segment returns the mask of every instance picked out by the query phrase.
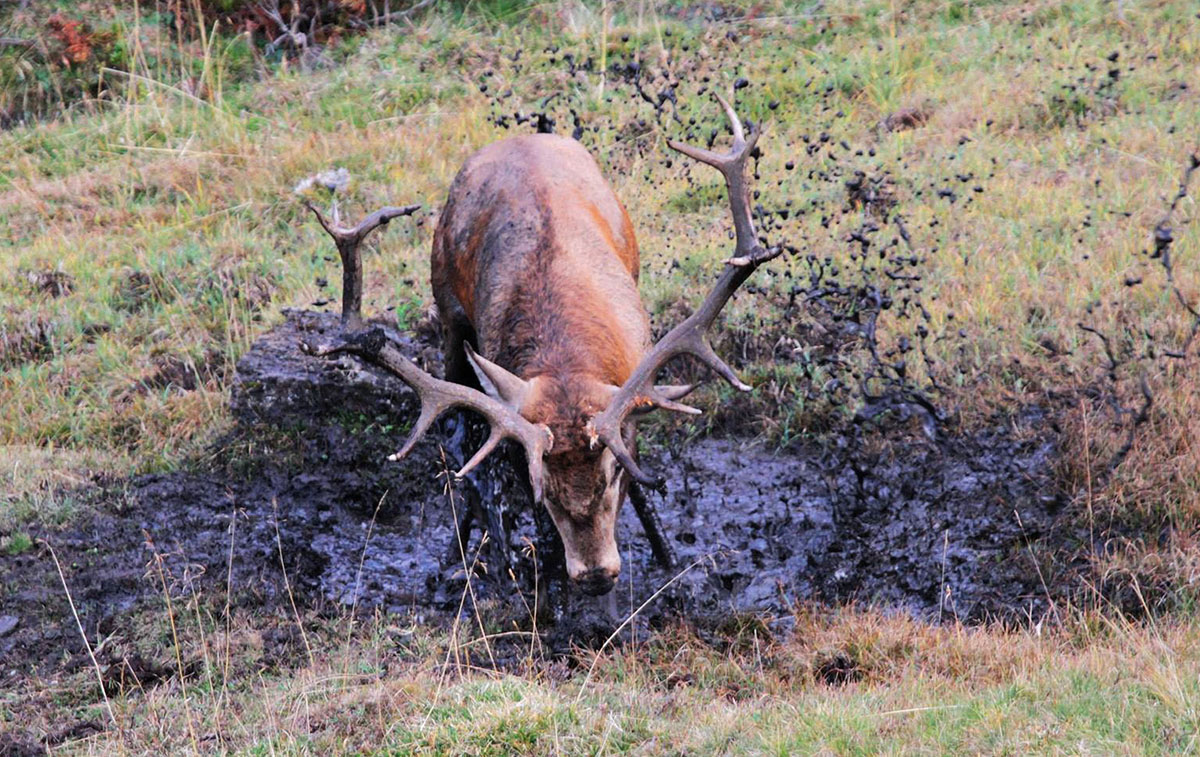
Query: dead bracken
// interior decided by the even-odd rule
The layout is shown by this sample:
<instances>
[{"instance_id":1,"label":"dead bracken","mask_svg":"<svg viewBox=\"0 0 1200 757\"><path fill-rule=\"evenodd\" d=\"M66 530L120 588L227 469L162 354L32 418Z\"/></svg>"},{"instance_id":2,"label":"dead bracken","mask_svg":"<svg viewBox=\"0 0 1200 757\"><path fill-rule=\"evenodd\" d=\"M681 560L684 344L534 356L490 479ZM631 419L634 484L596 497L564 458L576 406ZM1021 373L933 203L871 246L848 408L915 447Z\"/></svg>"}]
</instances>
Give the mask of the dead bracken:
<instances>
[{"instance_id":1,"label":"dead bracken","mask_svg":"<svg viewBox=\"0 0 1200 757\"><path fill-rule=\"evenodd\" d=\"M55 327L53 323L41 317L32 317L25 320L6 324L0 324L0 369L5 369L29 363L49 360L54 354L54 345Z\"/></svg>"}]
</instances>

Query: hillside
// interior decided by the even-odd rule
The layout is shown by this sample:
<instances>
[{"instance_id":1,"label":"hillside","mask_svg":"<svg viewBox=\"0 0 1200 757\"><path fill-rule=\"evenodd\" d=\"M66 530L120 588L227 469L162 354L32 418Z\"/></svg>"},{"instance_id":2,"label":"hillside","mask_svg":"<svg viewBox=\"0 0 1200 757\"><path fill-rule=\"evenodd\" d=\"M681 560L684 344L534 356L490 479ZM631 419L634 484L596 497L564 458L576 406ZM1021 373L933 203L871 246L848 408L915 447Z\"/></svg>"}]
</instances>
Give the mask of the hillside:
<instances>
[{"instance_id":1,"label":"hillside","mask_svg":"<svg viewBox=\"0 0 1200 757\"><path fill-rule=\"evenodd\" d=\"M1200 540L1200 270L1195 198L1200 191L1200 13L1172 0L809 4L434 4L377 26L348 1L304 38L277 39L260 15L209 3L121 4L33 2L0 9L1 48L0 221L9 231L0 242L0 566L0 637L29 630L27 606L86 582L84 559L120 559L144 575L139 601L115 624L64 614L61 640L0 661L0 747L16 754L46 746L73 752L710 753L1190 753L1200 745ZM246 429L230 407L237 363L294 308L336 312L341 271L332 246L294 191L307 177L344 167L352 180L338 198L348 218L387 204L423 206L370 239L364 310L410 334L431 334L428 248L451 178L471 151L505 136L545 129L576 138L590 151L630 213L642 253L641 294L661 335L698 303L731 248L729 210L716 173L674 155L666 140L725 144L716 91L764 131L753 178L760 232L785 250L726 308L713 343L757 390L742 396L710 381L696 396L702 419L648 423L646 454L683 470L689 444L770 462L772 471L812 471L841 454L872 487L872 501L939 502L949 523L989 496L1008 561L974 566L993 532L982 520L963 567L1019 587L993 604L985 581L973 613L945 612L946 529L941 563L884 572L844 593L813 565L811 597L776 599L718 616L640 612L631 594L616 604L629 626L565 652L543 643L532 611L520 624L497 608L438 616L332 602L287 583L277 601L254 604L221 580L185 591L179 561L141 544L146 481L201 481L191 492L312 465L326 450L281 428ZM854 553L861 562L909 560L884 506L863 513ZM347 436L392 441L398 428L337 417ZM282 554L309 534L257 534ZM1044 520L1006 519L1031 500ZM911 612L920 593L937 612ZM89 528L117 523L109 540ZM942 485L952 499L921 496Z\"/></svg>"}]
</instances>

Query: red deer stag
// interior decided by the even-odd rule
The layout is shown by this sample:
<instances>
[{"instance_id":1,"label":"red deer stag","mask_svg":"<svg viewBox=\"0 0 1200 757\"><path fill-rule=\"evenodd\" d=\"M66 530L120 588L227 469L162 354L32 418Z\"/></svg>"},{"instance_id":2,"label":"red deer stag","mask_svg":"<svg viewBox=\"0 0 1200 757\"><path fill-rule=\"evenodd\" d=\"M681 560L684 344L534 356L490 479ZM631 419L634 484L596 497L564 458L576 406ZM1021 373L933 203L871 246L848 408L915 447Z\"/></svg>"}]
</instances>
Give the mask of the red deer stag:
<instances>
[{"instance_id":1,"label":"red deer stag","mask_svg":"<svg viewBox=\"0 0 1200 757\"><path fill-rule=\"evenodd\" d=\"M671 141L671 148L719 170L726 181L737 245L716 285L696 311L651 347L648 317L638 292L639 254L629 217L588 152L573 139L543 134L514 137L485 147L468 158L452 184L434 236L431 283L445 333L446 381L437 379L418 369L395 348L381 328L345 335L334 344L309 349L321 355L350 351L390 369L418 392L422 409L408 441L391 459L403 458L443 412L457 406L476 411L491 423L490 437L456 475L464 477L508 437L524 446L533 499L545 505L563 541L569 579L589 595L609 592L622 566L614 534L618 513L632 479L648 485L656 481L637 466L634 415L658 408L694 414L701 411L677 402L695 386L657 386L654 377L667 362L683 353L693 355L740 391L751 390L715 353L704 336L729 298L756 268L779 253L758 243L744 172L760 131L747 134L732 107L718 96L732 128L733 148L725 155ZM347 285L360 275L355 248L369 230L410 209L385 208L352 230L329 224L309 205L343 252ZM358 291L343 294L355 312L342 317L346 331L358 327Z\"/></svg>"}]
</instances>

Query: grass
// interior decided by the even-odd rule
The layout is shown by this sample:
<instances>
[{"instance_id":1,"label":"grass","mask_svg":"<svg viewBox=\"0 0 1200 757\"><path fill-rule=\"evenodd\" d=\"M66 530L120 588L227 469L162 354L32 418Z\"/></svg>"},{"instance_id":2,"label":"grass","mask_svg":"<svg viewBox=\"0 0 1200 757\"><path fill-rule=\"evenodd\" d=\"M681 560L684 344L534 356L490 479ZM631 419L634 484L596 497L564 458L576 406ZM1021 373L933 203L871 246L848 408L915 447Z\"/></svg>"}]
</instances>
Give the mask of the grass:
<instances>
[{"instance_id":1,"label":"grass","mask_svg":"<svg viewBox=\"0 0 1200 757\"><path fill-rule=\"evenodd\" d=\"M685 629L669 628L603 656L586 680L578 668L590 665L592 652L579 652L577 661L547 660L520 643L508 646L508 669L483 668L469 662L470 639L398 624L396 618L382 618L360 625L349 642L339 623L304 617L316 654L312 664L304 662L303 647L291 646L294 657L282 671L271 660L261 618L210 629L203 644L197 622L181 621L181 659L196 661L182 689L177 677L130 688L120 695L108 676L116 727L69 745L73 753L216 751L235 753L535 754L689 754L1068 753L1193 754L1200 727L1200 666L1196 630L1185 626L1143 626L1081 613L1058 630L936 627L860 607L796 616L796 634L784 642L759 634L714 646ZM104 705L85 695L65 705L81 717L105 720ZM83 669L63 690L96 689L94 673ZM832 659L847 667L844 679L829 674ZM167 633L161 613L150 618L158 633ZM187 619L191 604L175 609Z\"/></svg>"},{"instance_id":2,"label":"grass","mask_svg":"<svg viewBox=\"0 0 1200 757\"><path fill-rule=\"evenodd\" d=\"M492 105L454 66L467 59L503 72L503 61L478 47L479 31L433 19L413 38L371 37L344 68L310 77L279 72L268 87L243 87L203 101L169 82L156 83L109 113L10 133L4 155L9 171L2 219L18 232L1 276L14 308L6 315L5 396L35 396L40 402L0 425L0 441L117 450L161 467L183 458L194 440L225 421L223 395L233 362L282 304L302 304L336 295L316 281L337 281L327 248L286 191L298 178L336 163L352 170L363 209L386 200L414 200L434 208L464 154L504 133L485 122ZM948 329L947 313L973 328L969 371L1023 389L1011 362L1036 363L1047 338L1067 350L1087 352L1075 323L1088 301L1116 296L1123 276L1139 267L1136 251L1189 149L1192 97L1146 99L1142 91L1170 89L1176 60L1195 62L1187 35L1144 48L1158 57L1118 81L1120 100L1137 102L1115 113L1083 110L1079 124L1046 119L1066 86L1133 36L1094 5L1064 4L1041 26L1018 10L985 13L974 23L951 25L939 14L879 25L886 8L864 4L862 13L801 25L800 34L829 27L829 38L788 64L769 41L798 34L796 28L766 21L746 25L764 53L740 59L740 71L758 83L741 98L744 113L771 121L763 174L773 191L815 209L795 230L815 254L846 257L845 233L858 219L847 213L825 233L815 216L843 201L842 182L805 179L805 171L838 171L839 156L788 154L798 136L827 129L856 145L873 142L880 167L895 164L911 225L941 222L921 243L957 249L934 262L928 280L938 299L929 304L935 335ZM709 179L695 192L660 162L662 130L652 130L632 140L647 151L630 155L618 129L587 135L634 216L646 258L645 295L657 314L683 295L694 296L724 247L722 200ZM424 283L429 225L388 230L386 260L371 261L372 304L412 310L430 299ZM169 359L199 367L207 351L218 362L197 394L125 392ZM893 109L915 101L933 104L928 128L876 137L875 123ZM624 98L594 103L590 82L574 83L593 123L647 116ZM930 192L955 174L976 176L982 190L970 207L953 208ZM713 33L659 19L672 50L712 44ZM51 299L28 281L47 271L60 271L76 283L70 297ZM501 44L535 50L548 39L504 25L495 32ZM656 38L645 25L610 41L614 57ZM1141 322L1160 320L1171 310L1165 298L1145 297L1135 305ZM536 101L538 89L563 77L551 68L514 96L516 105ZM1141 23L1157 26L1173 9L1167 4L1146 8ZM587 54L594 42L585 31L558 39ZM813 417L766 432L777 437L801 435ZM1068 49L1057 40L1082 28L1085 42ZM662 271L680 257L686 279ZM695 106L709 122L717 115L700 100ZM785 157L800 165L799 171L779 170ZM837 108L845 116L831 121L820 111ZM1177 246L1195 242L1190 228ZM795 261L783 275L804 273ZM1015 84L1021 74L1040 85Z\"/></svg>"},{"instance_id":3,"label":"grass","mask_svg":"<svg viewBox=\"0 0 1200 757\"><path fill-rule=\"evenodd\" d=\"M731 6L734 21L705 24L702 10L629 2L600 7L498 4L420 18L411 28L374 32L346 44L335 67L308 72L258 61L231 36L185 52L157 52L152 26L123 6L103 23L144 47L93 72L122 86L0 138L0 406L0 540L6 553L27 552L31 526L66 522L85 504L61 492L97 475L172 469L189 463L232 424L227 400L235 362L286 307L336 299L339 273L332 247L290 192L301 178L337 165L353 174L348 215L412 201L436 211L457 168L472 150L507 134L492 119L535 111L550 91L564 94L543 108L567 132L575 122L632 216L643 253L642 293L659 329L676 322L682 300L696 302L728 249L726 211L714 178L669 158L665 140L685 131L585 61L673 60L683 120L698 118L698 141L719 124L717 109L697 90L705 75L727 88L744 76L738 110L767 127L757 185L768 208L793 203L778 232L801 249L759 277L760 296L741 296L728 310L720 351L746 354L743 370L760 389L750 400L711 394L700 402L752 420L740 428L776 443L821 436L835 410L807 390L843 374L772 359L780 344L805 351L811 316L782 317L792 283L809 275L805 254L851 269L849 235L872 216L849 202L845 182L857 169L887 185L919 248L932 356L955 420L963 424L1083 386L1095 390L1066 410L1064 480L1081 514L1115 530L1100 579L1194 587L1200 523L1200 413L1195 361L1144 357L1148 345L1182 341L1191 322L1171 296L1160 260L1144 255L1200 133L1200 21L1186 3L1150 0L1118 9L1102 0L915 4L862 0L839 6ZM1196 752L1200 669L1194 611L1136 625L1085 609L1052 629L929 628L873 611L847 609L826 620L801 613L795 638L724 652L680 630L606 654L592 685L545 659L506 674L440 664L452 642L435 631L395 629L383 618L343 647L329 629L312 665L260 671L261 633L250 618L239 631L181 618L191 659L217 658L214 635L238 648L239 675L206 661L205 675L113 699L118 727L70 747L93 752L224 748L261 754L375 748L403 752L564 753ZM430 303L427 257L433 220L396 222L374 238L366 258L366 309L412 324ZM1174 214L1174 284L1187 302L1200 298L1195 189ZM1126 437L1102 394L1133 404L1143 375L1156 400L1123 465L1109 478L1099 472ZM100 718L90 678L81 674L41 710ZM862 679L832 689L812 673L835 651L852 658ZM1108 380L1099 343L1076 325L1082 320L1113 336L1125 361ZM890 132L879 123L903 108L922 111L923 125ZM881 321L884 347L894 347L912 325L889 315ZM97 91L64 75L38 98ZM147 617L157 639L165 638L163 609Z\"/></svg>"}]
</instances>

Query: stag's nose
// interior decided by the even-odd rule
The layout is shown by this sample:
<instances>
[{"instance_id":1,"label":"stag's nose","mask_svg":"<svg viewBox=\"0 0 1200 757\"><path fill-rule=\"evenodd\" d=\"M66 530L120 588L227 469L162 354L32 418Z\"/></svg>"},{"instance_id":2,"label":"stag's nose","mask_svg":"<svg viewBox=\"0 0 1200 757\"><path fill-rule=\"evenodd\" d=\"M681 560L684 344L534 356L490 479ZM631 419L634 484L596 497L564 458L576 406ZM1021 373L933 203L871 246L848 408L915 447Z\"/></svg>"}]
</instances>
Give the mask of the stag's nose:
<instances>
[{"instance_id":1,"label":"stag's nose","mask_svg":"<svg viewBox=\"0 0 1200 757\"><path fill-rule=\"evenodd\" d=\"M580 590L591 596L600 596L612 591L617 573L601 567L597 567L586 572L576 580L576 584Z\"/></svg>"}]
</instances>

